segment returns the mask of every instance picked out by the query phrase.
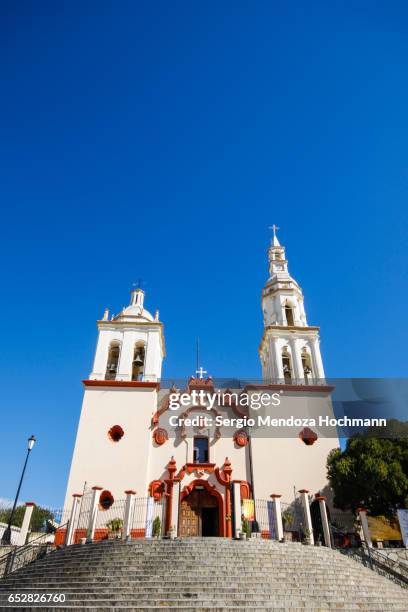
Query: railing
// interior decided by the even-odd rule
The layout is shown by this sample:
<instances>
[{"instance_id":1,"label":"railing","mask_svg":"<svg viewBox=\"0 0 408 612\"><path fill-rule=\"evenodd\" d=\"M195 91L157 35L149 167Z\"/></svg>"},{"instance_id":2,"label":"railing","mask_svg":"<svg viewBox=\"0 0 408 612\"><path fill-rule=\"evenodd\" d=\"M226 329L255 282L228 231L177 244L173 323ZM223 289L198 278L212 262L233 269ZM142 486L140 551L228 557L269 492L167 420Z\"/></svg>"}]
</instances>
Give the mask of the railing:
<instances>
[{"instance_id":1,"label":"railing","mask_svg":"<svg viewBox=\"0 0 408 612\"><path fill-rule=\"evenodd\" d=\"M300 541L304 532L305 523L302 506L299 499L291 504L281 503L282 521L285 539L296 541ZM272 500L254 499L255 518L262 536L264 539L276 539L275 511L274 504Z\"/></svg>"},{"instance_id":2,"label":"railing","mask_svg":"<svg viewBox=\"0 0 408 612\"><path fill-rule=\"evenodd\" d=\"M145 498L135 498L133 508L130 524L131 528L131 537L152 537L153 524L157 517L160 519L160 527L161 535L165 535L165 499L158 501L153 501L153 498L143 497Z\"/></svg>"},{"instance_id":3,"label":"railing","mask_svg":"<svg viewBox=\"0 0 408 612\"><path fill-rule=\"evenodd\" d=\"M363 542L361 547L357 548L342 549L340 552L350 557L368 567L372 570L392 580L404 588L408 588L408 568L406 565L392 559L377 549L370 547L364 542Z\"/></svg>"},{"instance_id":4,"label":"railing","mask_svg":"<svg viewBox=\"0 0 408 612\"><path fill-rule=\"evenodd\" d=\"M284 378L263 379L259 378L249 378L245 379L231 378L221 378L215 377L213 380L214 387L222 389L243 389L248 385L263 385L268 384L281 385L283 386L287 384L306 386L311 385L316 386L326 386L330 383L325 378L309 378L306 383L305 378L296 379L292 378L290 382ZM188 377L184 378L162 379L158 380L162 389L169 389L174 386L179 389L185 389L188 385Z\"/></svg>"},{"instance_id":5,"label":"railing","mask_svg":"<svg viewBox=\"0 0 408 612\"><path fill-rule=\"evenodd\" d=\"M44 533L42 534L25 545L16 547L11 551L0 557L0 578L4 578L9 574L18 570L32 562L44 557L55 549L55 545L49 541L49 533ZM60 526L57 528L63 530L67 528L67 524Z\"/></svg>"},{"instance_id":6,"label":"railing","mask_svg":"<svg viewBox=\"0 0 408 612\"><path fill-rule=\"evenodd\" d=\"M291 504L281 502L282 522L285 539L295 541L301 541L305 534L305 530L307 525L304 515L303 507L301 502L298 498Z\"/></svg>"}]
</instances>

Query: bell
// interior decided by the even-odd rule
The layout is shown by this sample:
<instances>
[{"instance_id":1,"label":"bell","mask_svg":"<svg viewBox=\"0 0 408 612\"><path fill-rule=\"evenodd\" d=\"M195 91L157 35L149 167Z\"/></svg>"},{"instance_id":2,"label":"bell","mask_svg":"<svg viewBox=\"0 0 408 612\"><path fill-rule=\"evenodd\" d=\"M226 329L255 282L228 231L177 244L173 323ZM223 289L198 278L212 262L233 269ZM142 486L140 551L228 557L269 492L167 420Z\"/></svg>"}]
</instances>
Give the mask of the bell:
<instances>
[{"instance_id":1,"label":"bell","mask_svg":"<svg viewBox=\"0 0 408 612\"><path fill-rule=\"evenodd\" d=\"M142 357L140 353L137 353L134 360L133 359L133 363L136 367L140 367L142 366L144 362Z\"/></svg>"}]
</instances>

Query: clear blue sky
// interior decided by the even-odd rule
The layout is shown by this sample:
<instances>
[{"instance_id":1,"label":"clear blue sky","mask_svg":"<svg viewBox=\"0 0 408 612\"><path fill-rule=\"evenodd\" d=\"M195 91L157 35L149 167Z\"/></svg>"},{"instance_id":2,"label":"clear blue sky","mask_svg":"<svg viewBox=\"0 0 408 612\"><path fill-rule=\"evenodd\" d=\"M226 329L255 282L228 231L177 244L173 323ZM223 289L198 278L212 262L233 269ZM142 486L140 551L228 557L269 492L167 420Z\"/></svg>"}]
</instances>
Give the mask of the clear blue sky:
<instances>
[{"instance_id":1,"label":"clear blue sky","mask_svg":"<svg viewBox=\"0 0 408 612\"><path fill-rule=\"evenodd\" d=\"M25 439L33 432L38 438L21 498L58 506L62 503L82 398L81 380L90 372L96 340L96 320L107 306L115 313L127 302L131 285L139 276L146 280L146 308L159 308L165 327L167 350L164 377L190 375L195 367L195 336L201 337L203 365L214 375L260 376L257 349L262 331L260 293L267 276L268 225L278 223L292 273L304 290L309 323L321 325L322 351L329 376L406 376L407 228L408 163L407 6L402 2L148 2L98 2L1 2L0 37L2 69L0 156L1 202L2 416L0 497L13 497L24 455Z\"/></svg>"}]
</instances>

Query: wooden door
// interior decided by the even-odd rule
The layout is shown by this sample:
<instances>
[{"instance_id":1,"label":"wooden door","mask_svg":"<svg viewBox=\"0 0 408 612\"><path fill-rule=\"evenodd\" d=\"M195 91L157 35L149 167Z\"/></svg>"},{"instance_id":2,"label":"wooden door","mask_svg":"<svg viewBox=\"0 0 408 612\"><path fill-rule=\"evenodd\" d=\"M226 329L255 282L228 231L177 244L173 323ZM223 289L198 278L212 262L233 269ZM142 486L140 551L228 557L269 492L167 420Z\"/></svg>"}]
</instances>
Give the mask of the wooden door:
<instances>
[{"instance_id":1,"label":"wooden door","mask_svg":"<svg viewBox=\"0 0 408 612\"><path fill-rule=\"evenodd\" d=\"M179 533L180 537L197 536L202 536L202 510L206 508L212 508L216 510L213 514L213 520L215 524L211 534L216 534L218 530L218 505L217 499L206 491L197 489L191 492L187 497L183 499L180 506L179 529ZM208 513L206 519L209 520Z\"/></svg>"},{"instance_id":2,"label":"wooden door","mask_svg":"<svg viewBox=\"0 0 408 612\"><path fill-rule=\"evenodd\" d=\"M200 515L199 502L199 491L194 491L181 501L179 522L180 520L179 530L179 534L181 537L194 536L199 536L200 525L199 522Z\"/></svg>"}]
</instances>

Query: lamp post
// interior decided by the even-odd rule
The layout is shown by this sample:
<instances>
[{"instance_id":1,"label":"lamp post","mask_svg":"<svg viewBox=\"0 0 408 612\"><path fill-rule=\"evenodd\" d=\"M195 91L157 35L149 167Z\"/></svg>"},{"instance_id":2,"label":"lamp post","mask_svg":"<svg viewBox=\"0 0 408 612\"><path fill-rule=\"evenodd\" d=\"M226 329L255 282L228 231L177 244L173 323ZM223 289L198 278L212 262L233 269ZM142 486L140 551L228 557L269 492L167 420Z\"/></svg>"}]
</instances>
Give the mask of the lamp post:
<instances>
[{"instance_id":1,"label":"lamp post","mask_svg":"<svg viewBox=\"0 0 408 612\"><path fill-rule=\"evenodd\" d=\"M11 544L11 526L18 500L28 460L29 455L37 439L33 435L28 439L27 452L21 476L13 506L9 519L7 527L3 534L1 541L2 544L7 545Z\"/></svg>"}]
</instances>

